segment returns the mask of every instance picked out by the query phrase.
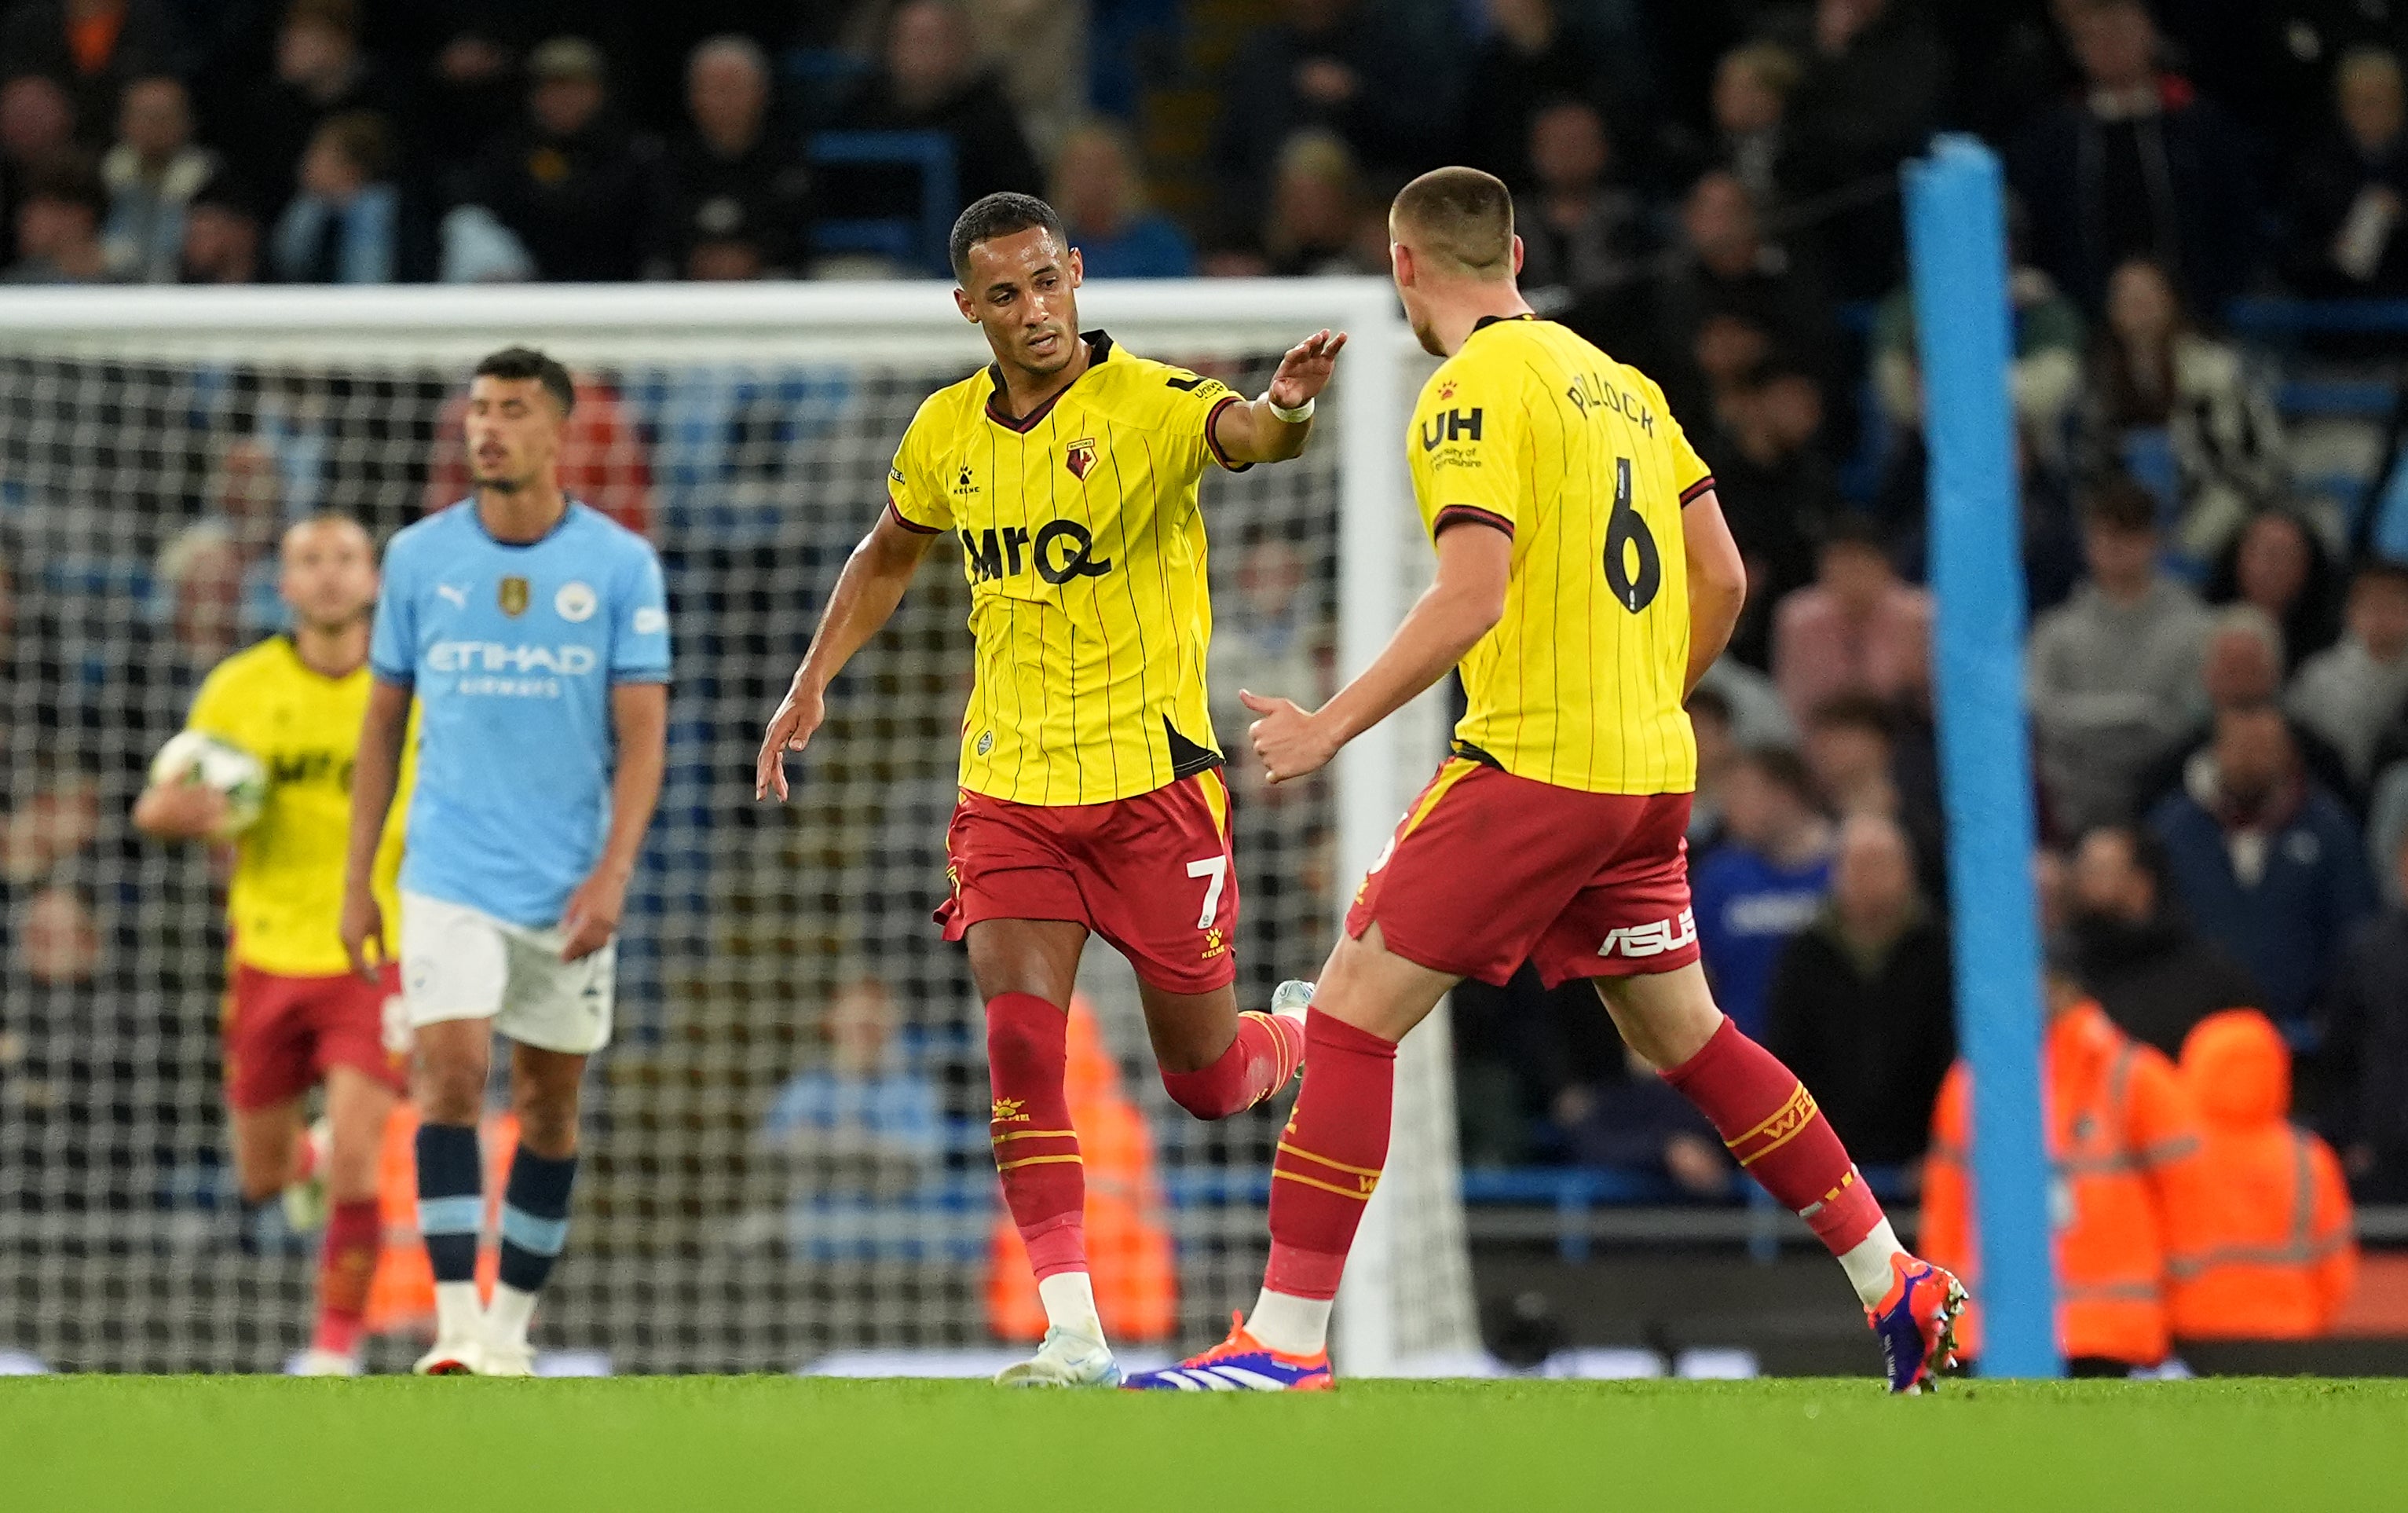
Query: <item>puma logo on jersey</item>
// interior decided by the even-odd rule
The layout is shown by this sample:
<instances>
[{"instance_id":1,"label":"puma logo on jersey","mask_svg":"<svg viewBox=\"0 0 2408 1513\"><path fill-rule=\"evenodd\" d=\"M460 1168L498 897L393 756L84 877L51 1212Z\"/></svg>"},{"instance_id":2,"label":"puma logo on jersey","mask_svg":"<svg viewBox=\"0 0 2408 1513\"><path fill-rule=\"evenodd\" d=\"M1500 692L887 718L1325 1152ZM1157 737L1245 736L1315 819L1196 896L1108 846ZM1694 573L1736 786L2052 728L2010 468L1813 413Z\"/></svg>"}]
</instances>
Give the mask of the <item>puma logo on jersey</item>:
<instances>
[{"instance_id":1,"label":"puma logo on jersey","mask_svg":"<svg viewBox=\"0 0 2408 1513\"><path fill-rule=\"evenodd\" d=\"M1602 958L1648 958L1677 951L1695 944L1698 937L1693 911L1684 908L1676 918L1613 929L1606 937L1597 954Z\"/></svg>"}]
</instances>

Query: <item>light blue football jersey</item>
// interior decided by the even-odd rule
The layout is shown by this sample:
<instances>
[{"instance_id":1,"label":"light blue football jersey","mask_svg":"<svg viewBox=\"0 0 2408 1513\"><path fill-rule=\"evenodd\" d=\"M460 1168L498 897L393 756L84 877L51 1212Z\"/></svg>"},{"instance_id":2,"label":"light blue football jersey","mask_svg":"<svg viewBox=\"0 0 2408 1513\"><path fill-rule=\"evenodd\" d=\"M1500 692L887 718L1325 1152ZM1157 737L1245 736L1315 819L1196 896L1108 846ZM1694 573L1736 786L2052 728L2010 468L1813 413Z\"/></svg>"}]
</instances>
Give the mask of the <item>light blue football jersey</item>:
<instances>
[{"instance_id":1,"label":"light blue football jersey","mask_svg":"<svg viewBox=\"0 0 2408 1513\"><path fill-rule=\"evenodd\" d=\"M558 923L569 896L598 862L607 835L615 750L609 699L613 684L669 680L671 654L662 568L649 542L582 504L572 502L559 526L538 542L507 544L488 535L472 502L454 505L397 533L387 549L370 654L375 677L414 690L421 708L419 762L400 882L403 889L472 908L509 923L540 928Z\"/></svg>"}]
</instances>

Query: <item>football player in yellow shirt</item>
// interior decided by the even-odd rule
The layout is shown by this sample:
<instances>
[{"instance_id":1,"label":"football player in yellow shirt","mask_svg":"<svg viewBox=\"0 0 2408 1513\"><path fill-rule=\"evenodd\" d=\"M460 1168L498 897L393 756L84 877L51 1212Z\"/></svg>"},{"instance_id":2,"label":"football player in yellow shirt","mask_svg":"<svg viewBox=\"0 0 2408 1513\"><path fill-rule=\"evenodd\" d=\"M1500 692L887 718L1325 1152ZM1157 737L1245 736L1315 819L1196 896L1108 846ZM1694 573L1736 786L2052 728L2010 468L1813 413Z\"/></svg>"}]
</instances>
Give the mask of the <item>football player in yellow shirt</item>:
<instances>
[{"instance_id":1,"label":"football player in yellow shirt","mask_svg":"<svg viewBox=\"0 0 2408 1513\"><path fill-rule=\"evenodd\" d=\"M369 618L379 585L373 545L364 527L347 517L324 514L293 526L282 540L280 591L295 627L228 657L208 674L195 697L186 726L246 750L267 769L270 787L259 818L239 834L228 903L233 958L224 1017L224 1059L233 1157L248 1225L256 1208L302 1177L323 1184L328 1201L313 1342L299 1369L310 1374L355 1374L368 1290L380 1245L377 1170L387 1118L406 1085L408 1031L397 1012L397 968L373 985L352 974L337 929L350 817L350 782L368 685ZM160 840L208 839L222 834L229 814L225 796L194 781L150 785L135 804L134 823ZM322 1082L329 1135L322 1153L304 1137L304 1099ZM402 840L397 817L384 834L377 876L391 907Z\"/></svg>"},{"instance_id":2,"label":"football player in yellow shirt","mask_svg":"<svg viewBox=\"0 0 2408 1513\"><path fill-rule=\"evenodd\" d=\"M1205 671L1211 620L1198 484L1208 464L1233 470L1298 456L1344 336L1320 331L1286 353L1264 396L1248 401L1215 380L1132 354L1077 321L1082 259L1043 201L1010 193L980 199L958 219L950 240L959 310L984 330L994 365L928 397L901 438L883 516L850 557L759 754L755 792L785 798L784 754L802 750L823 720L827 684L890 615L928 546L941 534L957 534L971 590L977 675L960 739L960 803L947 836L952 896L937 915L948 939L964 941L987 1018L994 1147L1005 1194L1037 1275L1050 1327L1038 1355L997 1378L1009 1385L1096 1386L1120 1379L1096 1310L1082 1227L1085 1183L1064 1090L1067 1012L1084 940L1099 933L1133 963L1164 1085L1189 1113L1215 1119L1252 1106L1285 1085L1301 1060L1299 1018L1238 1011L1231 948L1238 908L1220 751L1211 728Z\"/></svg>"},{"instance_id":3,"label":"football player in yellow shirt","mask_svg":"<svg viewBox=\"0 0 2408 1513\"><path fill-rule=\"evenodd\" d=\"M1841 1261L1882 1345L1891 1390L1914 1392L1950 1361L1952 1322L1964 1296L1954 1276L1907 1254L1807 1088L1718 1010L1699 964L1684 842L1697 771L1684 699L1727 643L1745 595L1744 570L1706 469L1653 381L1529 309L1515 286L1523 253L1506 185L1478 169L1446 167L1414 180L1392 205L1394 279L1415 335L1442 364L1424 387L1406 443L1420 510L1439 559L1435 581L1371 665L1318 711L1248 694L1253 740L1272 782L1304 776L1459 665L1468 700L1452 752L1367 877L1306 1013L1310 1068L1273 1163L1269 1262L1255 1310L1219 1347L1130 1384L1148 1388L1312 1391L1331 1386L1326 1325L1350 1246L1387 1155L1398 1042L1466 976L1501 985L1526 958L1548 985L1589 979L1627 1044L1714 1123L1738 1164L1800 1217Z\"/></svg>"}]
</instances>

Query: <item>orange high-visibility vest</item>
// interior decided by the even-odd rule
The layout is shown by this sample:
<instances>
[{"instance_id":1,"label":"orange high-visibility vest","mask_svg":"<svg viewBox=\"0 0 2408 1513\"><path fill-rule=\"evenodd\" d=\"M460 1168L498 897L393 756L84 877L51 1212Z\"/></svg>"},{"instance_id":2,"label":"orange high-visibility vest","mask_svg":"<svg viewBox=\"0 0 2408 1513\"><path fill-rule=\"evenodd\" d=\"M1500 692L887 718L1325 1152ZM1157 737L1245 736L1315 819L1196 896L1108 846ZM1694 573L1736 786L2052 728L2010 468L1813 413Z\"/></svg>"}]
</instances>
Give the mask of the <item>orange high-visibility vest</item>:
<instances>
[{"instance_id":1,"label":"orange high-visibility vest","mask_svg":"<svg viewBox=\"0 0 2408 1513\"><path fill-rule=\"evenodd\" d=\"M417 1225L417 1187L413 1142L420 1123L413 1105L404 1101L396 1105L387 1123L380 1167L380 1209L383 1243L371 1282L366 1318L366 1331L375 1335L429 1335L433 1333L435 1297L431 1269ZM481 1294L489 1300L497 1275L499 1212L519 1131L515 1115L505 1112L487 1116L480 1126L486 1210L477 1274Z\"/></svg>"},{"instance_id":2,"label":"orange high-visibility vest","mask_svg":"<svg viewBox=\"0 0 2408 1513\"><path fill-rule=\"evenodd\" d=\"M2274 1025L2256 1010L2234 1009L2211 1016L2193 1028L2183 1047L2181 1072L2200 1112L2205 1138L2198 1197L2171 1261L2172 1331L2177 1337L2205 1339L2300 1338L2326 1333L2354 1284L2357 1258L2351 1203L2340 1163L2325 1142L2290 1125L2290 1055Z\"/></svg>"},{"instance_id":3,"label":"orange high-visibility vest","mask_svg":"<svg viewBox=\"0 0 2408 1513\"><path fill-rule=\"evenodd\" d=\"M2055 1018L2044 1045L2043 1096L2047 1107L2060 1347L2067 1355L2152 1364L2164 1359L2170 1345L2167 1306L2168 1235L2177 1228L2201 1146L2198 1117L2179 1074L2163 1054L2118 1030L2095 1002L2085 1002ZM1962 1061L1948 1074L1935 1112L1931 1151L1927 1159L1919 1253L1958 1274L1979 1299L1970 1169L1970 1073ZM1979 1318L1970 1310L1958 1332L1966 1355L1979 1354Z\"/></svg>"},{"instance_id":4,"label":"orange high-visibility vest","mask_svg":"<svg viewBox=\"0 0 2408 1513\"><path fill-rule=\"evenodd\" d=\"M1154 1175L1151 1132L1139 1107L1123 1090L1118 1066L1103 1043L1084 997L1074 997L1069 1012L1066 1088L1073 1125L1078 1134L1085 1183L1084 1234L1098 1313L1110 1338L1133 1341L1168 1339L1177 1329L1177 1269L1171 1238ZM1000 1216L992 1236L987 1300L990 1327L1003 1340L1032 1340L1041 1336L1047 1322L1023 1244L1007 1207Z\"/></svg>"}]
</instances>

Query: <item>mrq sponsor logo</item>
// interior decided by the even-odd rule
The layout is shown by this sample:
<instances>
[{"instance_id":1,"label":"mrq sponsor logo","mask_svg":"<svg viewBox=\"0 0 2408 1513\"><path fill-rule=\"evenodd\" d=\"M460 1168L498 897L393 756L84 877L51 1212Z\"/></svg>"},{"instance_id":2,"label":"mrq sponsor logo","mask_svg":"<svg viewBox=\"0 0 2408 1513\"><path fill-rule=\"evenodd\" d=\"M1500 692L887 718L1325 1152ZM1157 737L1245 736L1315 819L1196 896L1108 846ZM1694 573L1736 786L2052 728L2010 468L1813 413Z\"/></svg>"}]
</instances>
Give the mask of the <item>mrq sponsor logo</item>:
<instances>
[{"instance_id":1,"label":"mrq sponsor logo","mask_svg":"<svg viewBox=\"0 0 2408 1513\"><path fill-rule=\"evenodd\" d=\"M560 678L590 675L599 668L599 656L594 648L572 644L556 646L458 641L436 642L428 654L429 667L438 674L460 674L459 693L507 697L560 698Z\"/></svg>"}]
</instances>

